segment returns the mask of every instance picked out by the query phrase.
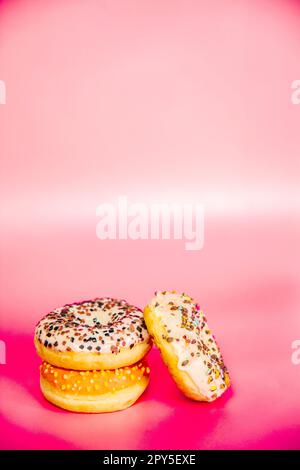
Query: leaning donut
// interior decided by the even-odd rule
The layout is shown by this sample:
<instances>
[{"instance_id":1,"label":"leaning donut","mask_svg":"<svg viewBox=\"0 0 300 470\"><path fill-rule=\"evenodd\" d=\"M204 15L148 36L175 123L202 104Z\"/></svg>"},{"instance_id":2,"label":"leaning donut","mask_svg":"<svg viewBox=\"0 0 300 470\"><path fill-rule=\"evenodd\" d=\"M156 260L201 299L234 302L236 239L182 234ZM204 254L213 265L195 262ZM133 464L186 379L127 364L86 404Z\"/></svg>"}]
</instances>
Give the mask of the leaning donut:
<instances>
[{"instance_id":1,"label":"leaning donut","mask_svg":"<svg viewBox=\"0 0 300 470\"><path fill-rule=\"evenodd\" d=\"M144 362L132 366L114 370L101 371L97 370L90 371L66 370L62 368L55 367L45 362L40 367L40 382L42 393L48 401L62 408L72 411L90 413L111 412L121 410L130 406L137 400L147 387L149 380L149 376L150 370Z\"/></svg>"},{"instance_id":2,"label":"leaning donut","mask_svg":"<svg viewBox=\"0 0 300 470\"><path fill-rule=\"evenodd\" d=\"M230 385L230 378L219 348L207 324L206 318L196 302L185 294L179 294L174 291L170 292L157 292L155 296L144 311L145 321L149 332L158 347L167 366L177 385L186 396L199 401L212 401L222 395Z\"/></svg>"},{"instance_id":3,"label":"leaning donut","mask_svg":"<svg viewBox=\"0 0 300 470\"><path fill-rule=\"evenodd\" d=\"M40 320L36 327L34 340L37 352L44 361L56 366L75 370L114 369L133 364L141 360L151 347L151 341L144 322L142 311L136 307L129 304L124 300L118 300L110 298L95 298L97 299L72 304L68 304L61 308L56 309Z\"/></svg>"}]
</instances>

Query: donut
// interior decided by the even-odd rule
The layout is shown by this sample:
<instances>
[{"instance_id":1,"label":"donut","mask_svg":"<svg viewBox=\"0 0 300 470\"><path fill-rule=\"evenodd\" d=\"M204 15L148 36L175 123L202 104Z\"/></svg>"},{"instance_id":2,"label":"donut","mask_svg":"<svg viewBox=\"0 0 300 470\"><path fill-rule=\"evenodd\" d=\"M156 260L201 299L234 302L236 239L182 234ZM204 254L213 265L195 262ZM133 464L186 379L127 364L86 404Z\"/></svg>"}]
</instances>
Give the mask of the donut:
<instances>
[{"instance_id":1,"label":"donut","mask_svg":"<svg viewBox=\"0 0 300 470\"><path fill-rule=\"evenodd\" d=\"M142 359L151 347L151 340L146 328L142 311L138 308L129 304L124 300L118 300L110 298L97 298L95 299L66 305L60 308L55 309L40 320L35 329L34 341L38 355L45 361L56 366L74 370L114 369L134 364Z\"/></svg>"},{"instance_id":2,"label":"donut","mask_svg":"<svg viewBox=\"0 0 300 470\"><path fill-rule=\"evenodd\" d=\"M156 292L154 297L144 310L144 317L148 330L156 345L160 350L164 361L177 385L186 396L197 401L206 401L210 402L221 396L230 387L230 380L228 371L225 365L219 348L211 331L208 326L206 318L199 306L192 298L185 294L179 294L175 291Z\"/></svg>"},{"instance_id":3,"label":"donut","mask_svg":"<svg viewBox=\"0 0 300 470\"><path fill-rule=\"evenodd\" d=\"M88 371L68 370L53 366L47 362L43 362L40 367L40 384L43 395L51 403L61 408L72 411L90 413L111 412L124 409L132 405L141 395L148 386L150 370L144 361L129 367L112 370L98 370Z\"/></svg>"}]
</instances>

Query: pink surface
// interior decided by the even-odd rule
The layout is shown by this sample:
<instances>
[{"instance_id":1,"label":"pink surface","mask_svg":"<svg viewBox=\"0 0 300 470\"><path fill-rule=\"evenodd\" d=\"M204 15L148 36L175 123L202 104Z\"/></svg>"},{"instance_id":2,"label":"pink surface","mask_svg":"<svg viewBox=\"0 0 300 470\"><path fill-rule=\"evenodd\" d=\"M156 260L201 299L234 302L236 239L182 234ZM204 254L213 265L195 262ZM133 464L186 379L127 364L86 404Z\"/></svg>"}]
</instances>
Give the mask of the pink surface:
<instances>
[{"instance_id":1,"label":"pink surface","mask_svg":"<svg viewBox=\"0 0 300 470\"><path fill-rule=\"evenodd\" d=\"M43 449L104 448L188 448L193 449L300 448L300 366L292 363L292 342L300 338L300 264L299 260L300 212L300 107L291 103L291 82L299 78L300 4L294 1L236 1L220 2L166 1L20 1L0 1L0 80L6 81L7 103L0 106L1 185L0 277L1 339L6 342L7 365L0 365L1 448ZM220 344L232 378L233 388L212 404L193 403L182 396L173 383L155 349L148 356L153 375L149 388L136 405L126 411L105 415L79 415L61 411L45 401L38 390L38 360L32 342L34 324L51 309L72 301L106 295L124 298L143 308L156 289L179 289L198 299ZM205 205L205 239L202 251L185 251L183 241L101 241L96 238L96 206L104 202L114 202L123 193L133 202L199 202Z\"/></svg>"}]
</instances>

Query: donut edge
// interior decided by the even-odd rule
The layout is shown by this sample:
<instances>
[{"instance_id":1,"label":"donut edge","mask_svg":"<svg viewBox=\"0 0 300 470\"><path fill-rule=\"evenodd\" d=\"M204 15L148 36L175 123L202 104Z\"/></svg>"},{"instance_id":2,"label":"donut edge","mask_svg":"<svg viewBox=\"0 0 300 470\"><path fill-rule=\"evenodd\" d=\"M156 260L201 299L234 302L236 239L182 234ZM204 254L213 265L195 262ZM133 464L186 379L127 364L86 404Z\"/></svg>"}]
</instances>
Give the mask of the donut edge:
<instances>
[{"instance_id":1,"label":"donut edge","mask_svg":"<svg viewBox=\"0 0 300 470\"><path fill-rule=\"evenodd\" d=\"M147 342L137 343L132 349L123 347L119 353L101 353L103 354L69 351L58 351L54 349L49 349L40 342L35 335L34 342L37 353L41 359L55 366L66 369L81 370L100 370L115 369L132 365L141 360L150 350L152 346L151 340Z\"/></svg>"},{"instance_id":2,"label":"donut edge","mask_svg":"<svg viewBox=\"0 0 300 470\"><path fill-rule=\"evenodd\" d=\"M126 409L133 405L148 387L149 381L149 377L144 376L139 382L129 387L114 392L110 392L96 396L95 395L75 396L62 391L61 392L49 384L49 382L42 377L40 377L40 385L41 391L46 400L58 407L66 410L81 413L105 413L119 411Z\"/></svg>"}]
</instances>

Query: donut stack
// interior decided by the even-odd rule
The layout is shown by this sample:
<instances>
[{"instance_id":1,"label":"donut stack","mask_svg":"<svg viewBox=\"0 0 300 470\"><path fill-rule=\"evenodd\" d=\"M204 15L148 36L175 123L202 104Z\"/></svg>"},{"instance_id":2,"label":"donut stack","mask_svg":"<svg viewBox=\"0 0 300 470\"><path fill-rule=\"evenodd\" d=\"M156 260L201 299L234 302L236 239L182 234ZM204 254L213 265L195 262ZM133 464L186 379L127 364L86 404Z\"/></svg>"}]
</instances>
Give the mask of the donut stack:
<instances>
[{"instance_id":1,"label":"donut stack","mask_svg":"<svg viewBox=\"0 0 300 470\"><path fill-rule=\"evenodd\" d=\"M144 357L151 348L151 340L145 325L142 311L123 300L118 300L110 298L97 298L92 300L66 305L53 311L40 320L36 327L34 340L37 352L43 360L40 370L40 382L42 393L48 401L62 408L73 411L94 413L115 411L124 409L130 406L135 402L148 386L150 370L145 361Z\"/></svg>"}]
</instances>

